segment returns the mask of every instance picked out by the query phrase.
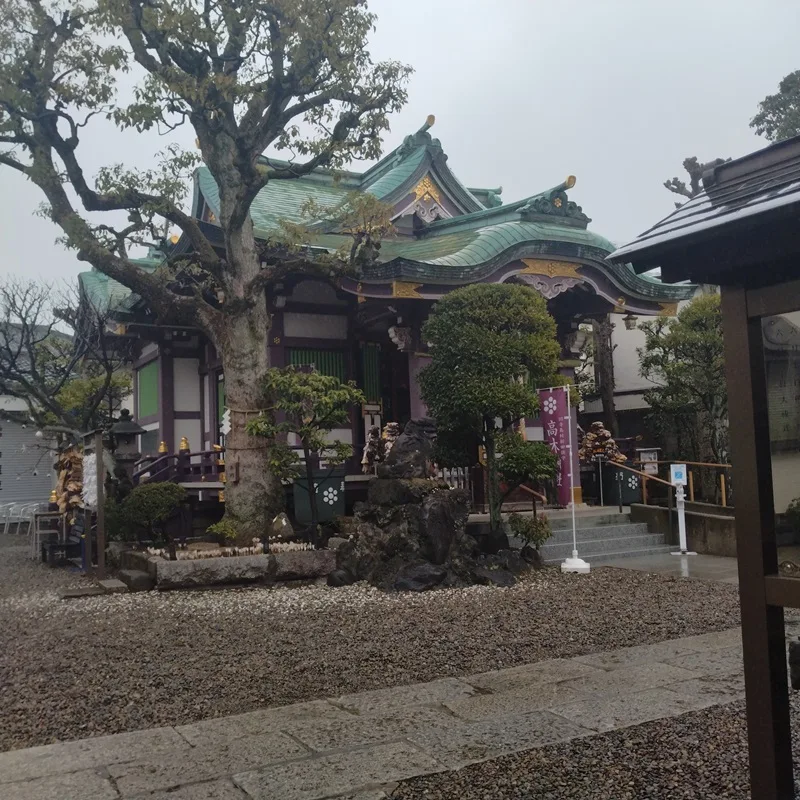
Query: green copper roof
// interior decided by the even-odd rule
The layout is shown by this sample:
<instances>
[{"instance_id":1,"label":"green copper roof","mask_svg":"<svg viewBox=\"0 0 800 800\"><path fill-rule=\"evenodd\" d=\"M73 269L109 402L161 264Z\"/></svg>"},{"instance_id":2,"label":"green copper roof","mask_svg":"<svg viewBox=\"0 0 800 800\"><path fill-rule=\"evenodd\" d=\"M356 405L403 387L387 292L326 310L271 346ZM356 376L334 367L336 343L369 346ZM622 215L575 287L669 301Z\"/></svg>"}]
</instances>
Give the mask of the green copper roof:
<instances>
[{"instance_id":1,"label":"green copper roof","mask_svg":"<svg viewBox=\"0 0 800 800\"><path fill-rule=\"evenodd\" d=\"M366 280L387 280L403 277L454 284L481 280L511 261L524 257L559 256L593 265L603 271L619 288L643 299L674 300L689 296L694 287L664 285L658 279L635 275L630 265L609 263L605 257L616 248L610 241L588 229L589 218L566 194L576 181L571 175L560 185L503 206L499 196L502 189L467 189L446 165L447 159L439 141L430 136L431 118L418 132L406 137L401 145L364 173L319 170L297 179L271 181L259 194L250 210L258 237L267 238L279 229L279 221L310 222L300 213L304 203L312 199L324 207L336 206L353 189L369 192L388 203L399 204L427 174L460 214L425 225L416 237L407 236L385 239L381 249L381 262L365 271ZM202 167L196 171L196 198L203 196L213 213L219 217L219 192L208 168ZM319 226L309 245L333 250L350 239ZM196 201L195 214L200 211Z\"/></svg>"},{"instance_id":2,"label":"green copper roof","mask_svg":"<svg viewBox=\"0 0 800 800\"><path fill-rule=\"evenodd\" d=\"M94 270L79 273L78 277L79 285L87 299L98 310L104 311L110 308L119 308L134 296L132 291L117 281L98 271ZM131 259L138 267L148 272L153 272L162 262L161 258L148 257L140 259Z\"/></svg>"}]
</instances>

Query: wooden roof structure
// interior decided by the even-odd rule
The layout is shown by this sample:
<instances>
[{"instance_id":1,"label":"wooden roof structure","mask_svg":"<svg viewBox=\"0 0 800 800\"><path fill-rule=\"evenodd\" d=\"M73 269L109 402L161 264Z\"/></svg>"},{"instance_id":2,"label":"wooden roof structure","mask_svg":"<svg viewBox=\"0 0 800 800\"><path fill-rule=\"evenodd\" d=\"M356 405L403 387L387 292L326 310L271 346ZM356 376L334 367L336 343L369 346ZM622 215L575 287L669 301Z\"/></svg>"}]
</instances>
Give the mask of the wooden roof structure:
<instances>
[{"instance_id":1,"label":"wooden roof structure","mask_svg":"<svg viewBox=\"0 0 800 800\"><path fill-rule=\"evenodd\" d=\"M632 263L637 272L660 265L664 280L689 280L720 285L722 304L732 461L737 489L735 511L752 798L756 800L784 800L795 797L794 787L783 608L800 608L800 578L780 576L778 566L765 356L770 332L777 316L800 310L800 136L776 144L710 170L703 178L705 191L608 258Z\"/></svg>"}]
</instances>

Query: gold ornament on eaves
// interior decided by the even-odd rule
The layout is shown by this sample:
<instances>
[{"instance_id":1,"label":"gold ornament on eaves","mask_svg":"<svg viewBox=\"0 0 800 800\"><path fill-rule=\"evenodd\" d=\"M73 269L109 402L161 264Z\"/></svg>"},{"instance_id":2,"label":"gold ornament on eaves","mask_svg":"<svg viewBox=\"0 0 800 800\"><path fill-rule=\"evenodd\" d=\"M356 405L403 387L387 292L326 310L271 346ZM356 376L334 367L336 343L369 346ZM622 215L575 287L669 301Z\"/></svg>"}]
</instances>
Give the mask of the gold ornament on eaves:
<instances>
[{"instance_id":1,"label":"gold ornament on eaves","mask_svg":"<svg viewBox=\"0 0 800 800\"><path fill-rule=\"evenodd\" d=\"M543 275L551 278L560 277L567 277L571 278L582 279L582 277L577 270L579 265L569 262L527 258L522 258L522 262L527 266L519 272L523 274Z\"/></svg>"},{"instance_id":2,"label":"gold ornament on eaves","mask_svg":"<svg viewBox=\"0 0 800 800\"><path fill-rule=\"evenodd\" d=\"M420 180L413 190L416 201L425 198L433 198L438 204L441 200L441 196L437 188L429 176L427 175Z\"/></svg>"}]
</instances>

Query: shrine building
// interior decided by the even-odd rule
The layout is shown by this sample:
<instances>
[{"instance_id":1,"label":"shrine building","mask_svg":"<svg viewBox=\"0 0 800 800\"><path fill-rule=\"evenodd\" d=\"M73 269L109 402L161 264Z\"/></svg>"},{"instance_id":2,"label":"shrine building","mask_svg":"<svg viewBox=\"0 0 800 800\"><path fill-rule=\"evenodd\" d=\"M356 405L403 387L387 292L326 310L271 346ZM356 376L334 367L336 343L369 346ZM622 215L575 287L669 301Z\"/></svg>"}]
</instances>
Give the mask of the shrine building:
<instances>
[{"instance_id":1,"label":"shrine building","mask_svg":"<svg viewBox=\"0 0 800 800\"><path fill-rule=\"evenodd\" d=\"M676 313L677 303L692 296L695 286L667 285L606 258L616 246L589 228L590 218L567 194L575 184L575 176L523 199L503 203L501 188L467 188L451 170L441 142L430 134L433 116L373 167L361 173L320 169L298 179L272 181L259 193L250 210L258 238L267 239L279 230L279 220L308 224L301 209L309 199L326 208L337 206L352 190L370 193L392 207L395 233L382 241L378 262L364 267L359 277L338 277L333 284L299 275L285 279L269 297L273 323L267 343L271 365L313 365L319 372L355 381L367 397L366 407L353 413L348 429L333 432L336 438L354 445L355 456L347 467L348 481L359 481L361 450L370 426L425 416L416 376L429 358L419 332L433 304L450 291L471 283L523 283L543 295L557 324L565 375L570 373L578 353L578 324L613 313L639 317ZM139 444L142 454L155 454L161 442L174 454L184 436L194 452L225 442L221 427L225 406L224 375L215 350L199 330L157 324L140 299L101 273L93 271L80 274L81 289L92 302L113 306L127 334L139 337L143 345L134 368L134 417L146 431ZM195 171L192 212L212 241L221 243L218 188L207 167ZM353 240L324 220L310 226L312 247L333 251ZM155 270L162 256L140 260L142 269ZM528 438L543 438L536 421L528 421ZM176 253L189 246L183 237L173 246Z\"/></svg>"}]
</instances>

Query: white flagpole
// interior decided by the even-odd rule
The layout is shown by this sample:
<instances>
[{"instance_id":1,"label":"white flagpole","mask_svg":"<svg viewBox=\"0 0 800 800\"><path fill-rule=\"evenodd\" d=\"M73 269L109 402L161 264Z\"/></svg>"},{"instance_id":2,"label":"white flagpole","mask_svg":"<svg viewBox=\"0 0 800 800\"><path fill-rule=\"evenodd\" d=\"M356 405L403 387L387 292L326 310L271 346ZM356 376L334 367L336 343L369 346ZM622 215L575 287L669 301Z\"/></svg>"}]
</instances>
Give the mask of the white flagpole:
<instances>
[{"instance_id":1,"label":"white flagpole","mask_svg":"<svg viewBox=\"0 0 800 800\"><path fill-rule=\"evenodd\" d=\"M590 564L579 558L577 546L576 519L574 484L574 463L573 444L572 421L569 392L569 386L565 385L564 388L566 402L569 448L569 467L570 501L572 524L573 549L571 558L567 558L561 565L561 571L588 574L590 570Z\"/></svg>"}]
</instances>

